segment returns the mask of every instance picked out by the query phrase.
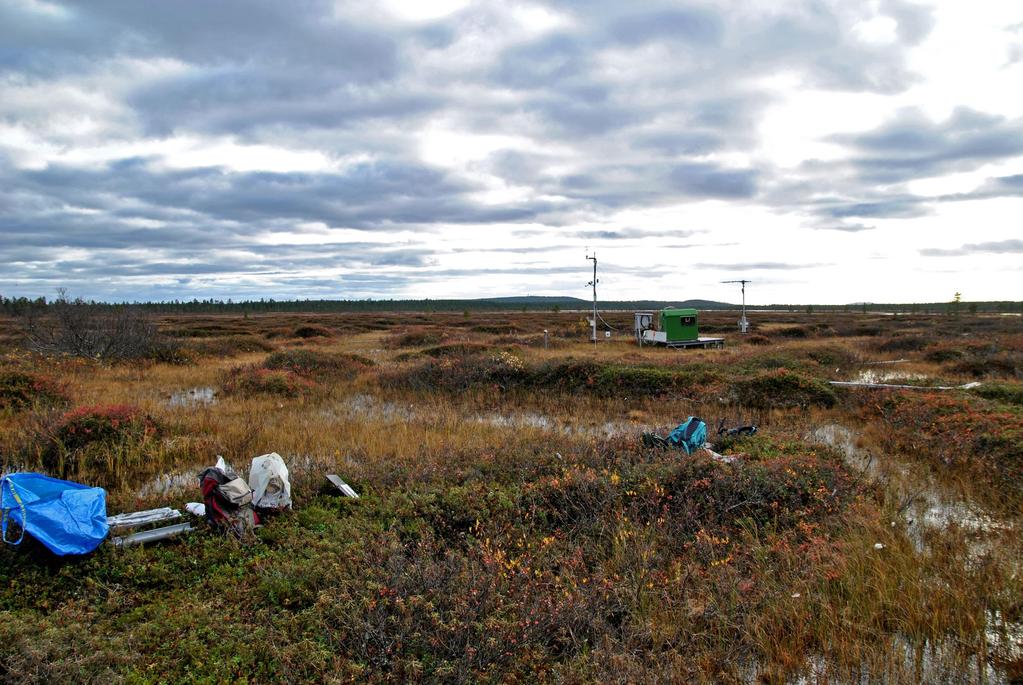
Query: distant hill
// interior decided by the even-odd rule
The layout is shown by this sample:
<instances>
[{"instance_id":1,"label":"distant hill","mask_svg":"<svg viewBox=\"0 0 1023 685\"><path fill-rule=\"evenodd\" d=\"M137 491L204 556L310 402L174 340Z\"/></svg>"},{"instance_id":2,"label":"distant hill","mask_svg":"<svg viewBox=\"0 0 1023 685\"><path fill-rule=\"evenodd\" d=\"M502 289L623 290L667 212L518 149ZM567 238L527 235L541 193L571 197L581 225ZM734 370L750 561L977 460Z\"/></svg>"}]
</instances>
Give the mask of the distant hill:
<instances>
[{"instance_id":1,"label":"distant hill","mask_svg":"<svg viewBox=\"0 0 1023 685\"><path fill-rule=\"evenodd\" d=\"M563 296L512 296L510 297L485 298L471 301L478 304L492 303L503 306L525 306L531 309L557 307L564 309L588 309L592 307L592 301L580 298ZM640 301L610 300L598 300L598 308L605 310L612 309L661 309L665 307L687 307L705 310L710 309L731 309L737 305L707 300L691 299L682 301L664 301L644 300Z\"/></svg>"},{"instance_id":2,"label":"distant hill","mask_svg":"<svg viewBox=\"0 0 1023 685\"><path fill-rule=\"evenodd\" d=\"M579 298L564 296L507 296L509 297L482 298L472 301L481 302L491 302L499 304L514 305L545 305L550 306L555 304L562 305L570 305L574 308L578 306L585 306L590 302Z\"/></svg>"},{"instance_id":3,"label":"distant hill","mask_svg":"<svg viewBox=\"0 0 1023 685\"><path fill-rule=\"evenodd\" d=\"M680 301L656 301L652 300L632 301L604 301L598 300L598 308L606 310L658 310L666 307L683 308L693 308L701 310L709 310L732 309L739 306L721 302L697 299L691 299ZM592 308L592 301L584 301L583 308Z\"/></svg>"}]
</instances>

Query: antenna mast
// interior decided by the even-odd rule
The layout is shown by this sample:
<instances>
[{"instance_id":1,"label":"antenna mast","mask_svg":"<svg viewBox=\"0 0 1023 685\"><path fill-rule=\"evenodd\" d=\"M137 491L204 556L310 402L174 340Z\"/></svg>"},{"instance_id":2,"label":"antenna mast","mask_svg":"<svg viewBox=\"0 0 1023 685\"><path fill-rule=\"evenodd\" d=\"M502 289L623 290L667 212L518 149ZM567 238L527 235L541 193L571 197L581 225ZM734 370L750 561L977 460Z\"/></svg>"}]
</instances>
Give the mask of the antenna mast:
<instances>
[{"instance_id":1,"label":"antenna mast","mask_svg":"<svg viewBox=\"0 0 1023 685\"><path fill-rule=\"evenodd\" d=\"M723 283L741 283L742 301L742 310L741 317L738 323L740 332L744 334L748 332L749 324L746 318L745 309L745 284L753 282L747 279L741 279L737 280L731 280L721 282Z\"/></svg>"},{"instance_id":2,"label":"antenna mast","mask_svg":"<svg viewBox=\"0 0 1023 685\"><path fill-rule=\"evenodd\" d=\"M597 278L597 259L595 251L593 256L586 255L586 259L593 261L593 279L586 285L592 286L593 292L593 307L592 330L592 339L595 347L597 343L597 292L596 287L599 282Z\"/></svg>"}]
</instances>

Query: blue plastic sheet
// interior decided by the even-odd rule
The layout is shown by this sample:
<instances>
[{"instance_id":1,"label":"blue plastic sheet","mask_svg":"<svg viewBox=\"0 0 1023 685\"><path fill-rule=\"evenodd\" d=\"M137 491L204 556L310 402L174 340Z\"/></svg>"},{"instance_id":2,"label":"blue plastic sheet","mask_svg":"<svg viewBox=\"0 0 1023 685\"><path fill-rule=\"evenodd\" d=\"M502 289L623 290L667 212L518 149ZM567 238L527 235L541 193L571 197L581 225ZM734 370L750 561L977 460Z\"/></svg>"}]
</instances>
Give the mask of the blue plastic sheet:
<instances>
[{"instance_id":1,"label":"blue plastic sheet","mask_svg":"<svg viewBox=\"0 0 1023 685\"><path fill-rule=\"evenodd\" d=\"M14 523L57 555L85 554L94 550L107 536L109 529L107 522L105 490L34 473L13 473L0 478L0 507L3 517L3 539L13 544L20 542L20 538L9 532L10 522Z\"/></svg>"}]
</instances>

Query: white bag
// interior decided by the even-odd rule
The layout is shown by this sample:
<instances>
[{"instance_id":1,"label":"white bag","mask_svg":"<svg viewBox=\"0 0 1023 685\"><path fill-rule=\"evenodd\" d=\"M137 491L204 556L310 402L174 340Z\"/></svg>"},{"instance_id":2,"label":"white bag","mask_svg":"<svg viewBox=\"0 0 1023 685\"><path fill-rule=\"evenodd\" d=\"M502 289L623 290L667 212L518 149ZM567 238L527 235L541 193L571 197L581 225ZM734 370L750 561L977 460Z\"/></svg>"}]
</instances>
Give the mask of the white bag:
<instances>
[{"instance_id":1,"label":"white bag","mask_svg":"<svg viewBox=\"0 0 1023 685\"><path fill-rule=\"evenodd\" d=\"M292 507L291 492L288 470L281 456L275 452L253 458L249 475L248 484L253 493L253 503L255 507L262 509L283 509Z\"/></svg>"}]
</instances>

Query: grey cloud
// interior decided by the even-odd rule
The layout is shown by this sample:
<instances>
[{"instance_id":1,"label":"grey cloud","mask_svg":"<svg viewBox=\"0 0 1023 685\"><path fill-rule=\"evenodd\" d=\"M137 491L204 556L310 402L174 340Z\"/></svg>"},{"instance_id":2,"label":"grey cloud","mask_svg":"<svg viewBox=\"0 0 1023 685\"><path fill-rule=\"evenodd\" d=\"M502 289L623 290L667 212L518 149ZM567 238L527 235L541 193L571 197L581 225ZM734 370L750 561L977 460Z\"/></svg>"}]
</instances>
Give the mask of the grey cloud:
<instances>
[{"instance_id":1,"label":"grey cloud","mask_svg":"<svg viewBox=\"0 0 1023 685\"><path fill-rule=\"evenodd\" d=\"M594 161L585 173L556 175L546 170L547 165L557 163L549 155L500 152L487 159L483 167L513 184L528 184L544 194L566 196L581 208L590 205L615 208L633 205L654 205L680 198L745 200L756 196L759 172L755 169L734 169L711 162L696 161L680 163L654 162L609 165Z\"/></svg>"},{"instance_id":2,"label":"grey cloud","mask_svg":"<svg viewBox=\"0 0 1023 685\"><path fill-rule=\"evenodd\" d=\"M871 230L875 230L876 226L859 223L829 223L820 225L813 227L817 230L828 230L853 233Z\"/></svg>"},{"instance_id":3,"label":"grey cloud","mask_svg":"<svg viewBox=\"0 0 1023 685\"><path fill-rule=\"evenodd\" d=\"M1013 120L960 107L945 122L935 123L918 110L904 110L898 117L875 130L860 134L831 136L831 140L849 147L854 153L850 163L860 175L871 181L889 183L975 168L984 163L1023 154L1023 119Z\"/></svg>"},{"instance_id":4,"label":"grey cloud","mask_svg":"<svg viewBox=\"0 0 1023 685\"><path fill-rule=\"evenodd\" d=\"M623 128L640 121L641 113L634 108L621 104L609 103L597 97L576 97L561 94L551 97L537 100L527 109L541 118L550 130L566 135L590 137L605 134Z\"/></svg>"},{"instance_id":5,"label":"grey cloud","mask_svg":"<svg viewBox=\"0 0 1023 685\"><path fill-rule=\"evenodd\" d=\"M584 75L587 58L585 49L576 38L567 34L561 33L545 37L530 43L514 46L505 51L493 75L498 82L510 87L528 89L537 89L549 87Z\"/></svg>"},{"instance_id":6,"label":"grey cloud","mask_svg":"<svg viewBox=\"0 0 1023 685\"><path fill-rule=\"evenodd\" d=\"M777 270L802 269L815 268L827 266L831 266L831 264L825 263L797 263L775 262L764 261L766 262L719 263L701 263L694 265L701 268L707 268L734 271Z\"/></svg>"},{"instance_id":7,"label":"grey cloud","mask_svg":"<svg viewBox=\"0 0 1023 685\"><path fill-rule=\"evenodd\" d=\"M727 247L732 247L740 245L742 244L738 242L716 242L712 243L692 243L666 244L659 247L665 249L687 249L697 247L712 247L716 248Z\"/></svg>"},{"instance_id":8,"label":"grey cloud","mask_svg":"<svg viewBox=\"0 0 1023 685\"><path fill-rule=\"evenodd\" d=\"M937 200L944 202L949 202L990 199L1000 197L1023 197L1023 174L1006 176L990 178L974 190L968 192L942 195Z\"/></svg>"},{"instance_id":9,"label":"grey cloud","mask_svg":"<svg viewBox=\"0 0 1023 685\"><path fill-rule=\"evenodd\" d=\"M685 238L701 232L697 230L675 229L668 230L658 229L647 229L636 227L626 227L616 229L582 231L577 234L581 239L606 239L610 240L625 239L645 239L653 237Z\"/></svg>"},{"instance_id":10,"label":"grey cloud","mask_svg":"<svg viewBox=\"0 0 1023 685\"><path fill-rule=\"evenodd\" d=\"M767 70L798 69L810 84L822 88L889 93L898 92L908 87L915 79L906 67L900 48L887 49L856 42L835 14L822 4L799 4L768 19L755 18L756 25L747 27L741 43L735 45L735 53L745 65L752 66L757 59L757 68Z\"/></svg>"},{"instance_id":11,"label":"grey cloud","mask_svg":"<svg viewBox=\"0 0 1023 685\"><path fill-rule=\"evenodd\" d=\"M680 41L700 45L711 45L719 43L724 33L724 21L720 15L705 9L692 7L666 9L628 15L618 19L611 25L609 32L613 38L624 43L633 45L658 40Z\"/></svg>"},{"instance_id":12,"label":"grey cloud","mask_svg":"<svg viewBox=\"0 0 1023 685\"><path fill-rule=\"evenodd\" d=\"M994 178L992 181L994 186L1013 191L1023 191L1023 174L1017 174L1008 176Z\"/></svg>"},{"instance_id":13,"label":"grey cloud","mask_svg":"<svg viewBox=\"0 0 1023 685\"><path fill-rule=\"evenodd\" d=\"M693 197L746 199L755 196L757 188L756 184L757 172L753 170L734 170L721 168L711 164L692 164L676 165L669 174L676 190L682 194Z\"/></svg>"},{"instance_id":14,"label":"grey cloud","mask_svg":"<svg viewBox=\"0 0 1023 685\"><path fill-rule=\"evenodd\" d=\"M296 67L320 67L357 80L378 80L393 75L397 67L398 46L393 33L350 22L334 16L336 6L326 0L297 0L283 4L272 0L230 0L202 5L201 10L183 3L139 3L128 0L90 0L76 3L77 15L90 17L113 29L114 35L132 36L125 42L140 56L172 56L187 62L210 65L241 64L253 61L269 64L286 63Z\"/></svg>"},{"instance_id":15,"label":"grey cloud","mask_svg":"<svg viewBox=\"0 0 1023 685\"><path fill-rule=\"evenodd\" d=\"M962 256L985 253L994 254L1018 254L1023 253L1023 240L1017 239L1009 239L1007 240L965 244L958 248L950 249L930 248L920 249L920 254L924 256Z\"/></svg>"},{"instance_id":16,"label":"grey cloud","mask_svg":"<svg viewBox=\"0 0 1023 685\"><path fill-rule=\"evenodd\" d=\"M405 224L424 224L530 220L551 207L549 202L494 206L479 206L468 197L477 188L448 176L445 172L419 164L381 161L356 165L338 173L229 173L213 168L166 171L152 171L143 160L133 160L98 170L51 166L44 170L21 173L20 182L24 188L59 203L109 211L119 208L123 213L126 199L168 210L186 207L213 220L244 222L275 220L320 221L329 225L368 228ZM147 234L145 230L134 229L139 237Z\"/></svg>"},{"instance_id":17,"label":"grey cloud","mask_svg":"<svg viewBox=\"0 0 1023 685\"><path fill-rule=\"evenodd\" d=\"M82 70L89 66L87 56L110 55L122 46L123 41L114 36L104 35L111 27L87 13L74 16L57 18L33 8L27 3L0 3L0 73L4 72L42 77L58 75L69 70Z\"/></svg>"},{"instance_id":18,"label":"grey cloud","mask_svg":"<svg viewBox=\"0 0 1023 685\"><path fill-rule=\"evenodd\" d=\"M450 250L455 253L494 253L531 254L548 253L561 250L572 249L578 249L578 244L558 244L558 245L501 247L457 248ZM541 231L536 234L548 234L548 231Z\"/></svg>"},{"instance_id":19,"label":"grey cloud","mask_svg":"<svg viewBox=\"0 0 1023 685\"><path fill-rule=\"evenodd\" d=\"M822 213L828 216L839 219L854 218L909 218L927 215L929 211L923 204L922 199L909 197L896 197L890 199L866 202L837 204L824 209Z\"/></svg>"},{"instance_id":20,"label":"grey cloud","mask_svg":"<svg viewBox=\"0 0 1023 685\"><path fill-rule=\"evenodd\" d=\"M190 74L170 76L143 84L132 93L129 102L137 111L145 113L145 126L152 135L168 135L183 128L195 131L234 134L252 133L259 128L277 125L295 128L341 128L363 125L375 120L410 120L441 108L445 103L438 95L383 85L375 88L353 87L346 79L338 79L329 72L298 76L291 70L274 71L264 67L248 64Z\"/></svg>"},{"instance_id":21,"label":"grey cloud","mask_svg":"<svg viewBox=\"0 0 1023 685\"><path fill-rule=\"evenodd\" d=\"M637 149L654 151L664 155L673 156L704 155L725 147L725 142L721 135L708 132L690 131L662 131L638 135L633 137L632 145Z\"/></svg>"},{"instance_id":22,"label":"grey cloud","mask_svg":"<svg viewBox=\"0 0 1023 685\"><path fill-rule=\"evenodd\" d=\"M885 0L882 4L884 13L896 20L898 37L906 44L913 45L918 44L929 35L933 28L935 22L932 9L921 5L901 0Z\"/></svg>"},{"instance_id":23,"label":"grey cloud","mask_svg":"<svg viewBox=\"0 0 1023 685\"><path fill-rule=\"evenodd\" d=\"M840 10L827 3L791 3L766 14L729 12L706 7L651 3L639 11L622 12L620 3L587 3L575 9L576 28L508 47L490 75L501 84L524 91L526 96L514 111L535 114L545 134L565 137L627 131L645 124L648 130L631 132L642 147L642 137L668 136L681 130L704 132L703 137L677 141L683 154L704 153L748 142L758 114L770 99L769 94L746 85L759 75L767 76L783 70L799 73L811 84L835 89L898 92L912 83L900 46L883 47L857 42L840 20ZM637 74L634 82L618 83L608 91L592 68L598 55L616 45L628 49L644 49L654 43L665 47L663 68ZM905 39L919 40L928 30L925 12L901 2L890 2L883 10L895 18ZM674 94L675 111L687 113L680 125L661 131L649 125L669 111L667 102L654 109L631 91L644 87Z\"/></svg>"}]
</instances>

